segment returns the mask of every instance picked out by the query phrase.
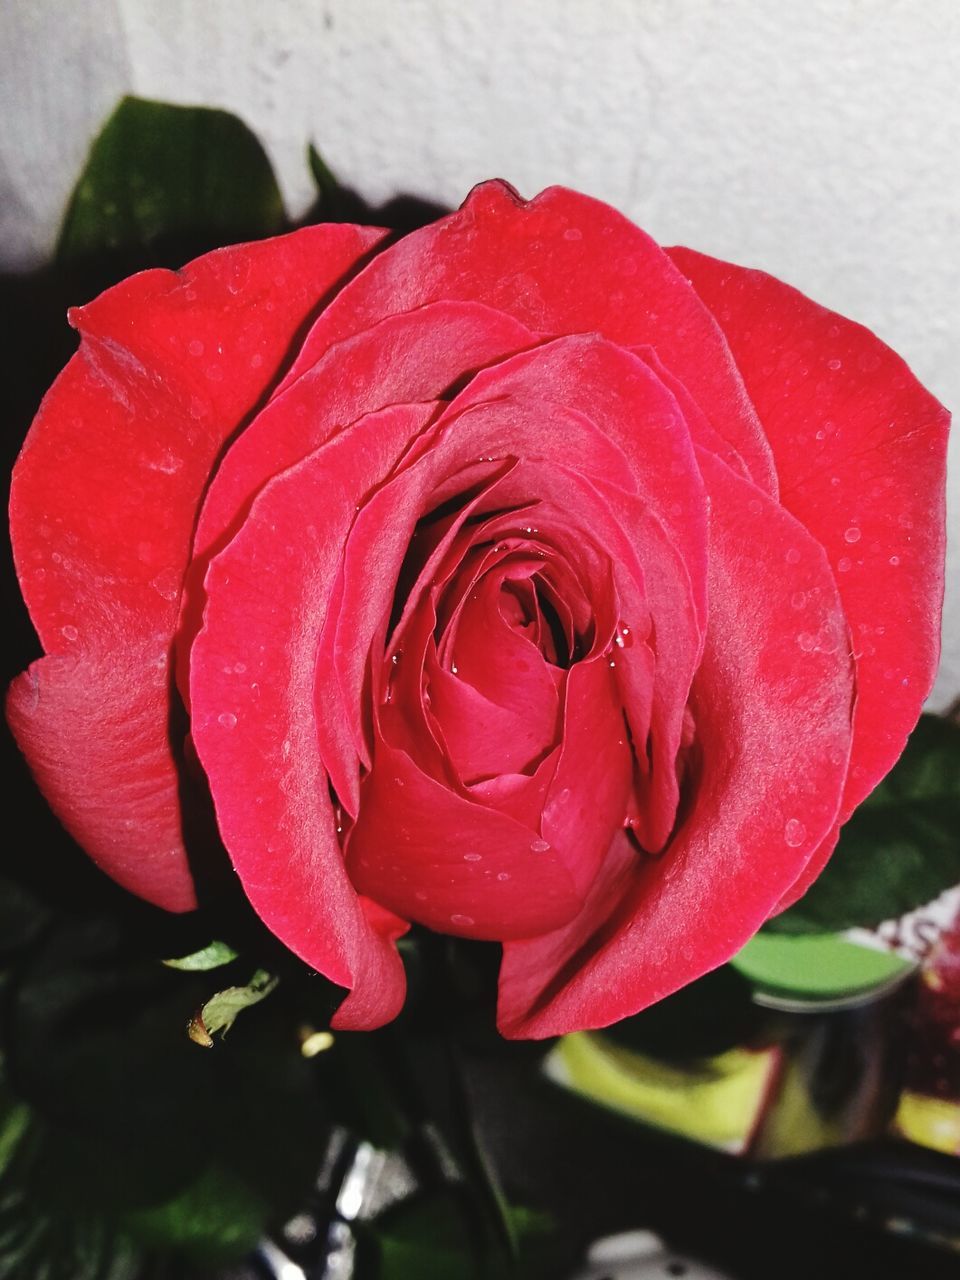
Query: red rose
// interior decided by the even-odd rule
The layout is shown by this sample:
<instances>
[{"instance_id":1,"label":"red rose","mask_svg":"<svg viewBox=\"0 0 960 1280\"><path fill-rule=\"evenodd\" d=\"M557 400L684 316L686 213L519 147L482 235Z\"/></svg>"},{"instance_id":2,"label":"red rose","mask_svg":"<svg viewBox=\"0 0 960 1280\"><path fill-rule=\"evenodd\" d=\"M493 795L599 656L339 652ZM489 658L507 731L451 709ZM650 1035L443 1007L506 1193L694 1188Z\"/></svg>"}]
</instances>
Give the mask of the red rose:
<instances>
[{"instance_id":1,"label":"red rose","mask_svg":"<svg viewBox=\"0 0 960 1280\"><path fill-rule=\"evenodd\" d=\"M47 654L12 685L8 718L51 805L97 863L129 889L172 911L195 905L181 829L178 683L226 846L254 909L289 948L350 992L334 1021L343 1028L372 1028L397 1014L405 984L394 942L412 920L446 933L504 941L499 1024L508 1036L537 1036L606 1024L643 1007L725 960L819 872L840 825L897 758L935 673L942 578L945 412L878 338L771 278L682 249L663 250L608 206L558 187L527 203L498 181L476 188L460 211L383 249L380 232L330 224L206 255L176 274L153 270L123 282L71 316L82 345L44 401L16 468L12 530L22 587Z\"/></svg>"}]
</instances>

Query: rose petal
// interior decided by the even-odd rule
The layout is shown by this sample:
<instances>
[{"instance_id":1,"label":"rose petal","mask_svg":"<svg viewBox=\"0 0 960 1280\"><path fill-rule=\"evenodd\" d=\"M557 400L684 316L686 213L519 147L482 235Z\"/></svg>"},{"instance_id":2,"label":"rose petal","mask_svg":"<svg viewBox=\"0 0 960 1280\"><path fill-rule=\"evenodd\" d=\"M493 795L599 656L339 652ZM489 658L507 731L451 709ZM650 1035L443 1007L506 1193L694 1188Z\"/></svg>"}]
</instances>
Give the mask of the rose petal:
<instances>
[{"instance_id":1,"label":"rose petal","mask_svg":"<svg viewBox=\"0 0 960 1280\"><path fill-rule=\"evenodd\" d=\"M255 405L285 359L290 341L323 296L384 234L377 230L331 225L207 254L177 273L155 270L132 277L71 314L82 344L44 400L18 461L11 494L11 531L22 589L47 657L37 662L11 686L8 703L10 725L41 786L64 825L102 868L127 888L172 911L196 905L180 829L180 776L171 746L169 658L181 585L200 498L222 444Z\"/></svg>"},{"instance_id":2,"label":"rose petal","mask_svg":"<svg viewBox=\"0 0 960 1280\"><path fill-rule=\"evenodd\" d=\"M222 836L251 903L271 931L304 960L354 993L337 1015L340 1027L372 1027L393 1018L401 1005L404 987L403 968L386 933L363 910L343 863L329 791L328 769L319 738L314 696L318 640L358 497L389 467L423 423L423 406L400 406L364 418L307 459L275 478L259 495L239 533L208 569L205 620L190 657L194 739L210 784Z\"/></svg>"},{"instance_id":3,"label":"rose petal","mask_svg":"<svg viewBox=\"0 0 960 1280\"><path fill-rule=\"evenodd\" d=\"M351 877L358 889L396 912L446 934L498 940L532 936L567 922L578 912L582 901L558 851L546 847L537 830L527 828L501 812L469 800L421 772L406 753L381 740L377 745L373 768L362 784L359 815L348 839L346 854Z\"/></svg>"},{"instance_id":4,"label":"rose petal","mask_svg":"<svg viewBox=\"0 0 960 1280\"><path fill-rule=\"evenodd\" d=\"M256 494L269 479L325 443L338 430L364 414L395 404L435 399L466 373L532 344L536 337L516 320L479 304L442 301L409 314L393 316L354 336L301 368L295 385L278 394L232 446L211 483L197 527L194 548L200 578L210 557L230 538Z\"/></svg>"},{"instance_id":5,"label":"rose petal","mask_svg":"<svg viewBox=\"0 0 960 1280\"><path fill-rule=\"evenodd\" d=\"M781 487L781 501L825 546L850 626L856 663L857 696L853 757L841 816L846 817L889 769L899 755L934 679L939 653L939 618L943 591L945 455L949 414L915 379L903 361L868 330L820 306L774 278L679 248L668 251L722 325L772 446Z\"/></svg>"},{"instance_id":6,"label":"rose petal","mask_svg":"<svg viewBox=\"0 0 960 1280\"><path fill-rule=\"evenodd\" d=\"M333 344L389 315L411 310L442 298L482 302L516 318L530 329L549 336L595 331L626 347L649 344L694 397L718 432L747 464L755 483L774 494L777 488L770 450L716 321L657 244L615 210L593 198L559 187L548 188L531 201L524 201L505 183L491 180L475 188L459 211L401 239L380 255L341 292L309 333L288 382L318 360Z\"/></svg>"},{"instance_id":7,"label":"rose petal","mask_svg":"<svg viewBox=\"0 0 960 1280\"><path fill-rule=\"evenodd\" d=\"M728 959L756 930L799 875L836 820L849 752L853 681L844 617L823 549L778 504L762 498L760 510L750 507L758 491L706 452L699 461L712 497L710 564L710 629L691 697L699 748L696 778L689 783L689 810L663 855L637 863L624 840L616 841L579 917L564 930L504 947L498 1023L508 1037L539 1037L604 1025L636 1012ZM795 609L790 601L802 593L804 604ZM815 637L812 645L797 643L800 636Z\"/></svg>"},{"instance_id":8,"label":"rose petal","mask_svg":"<svg viewBox=\"0 0 960 1280\"><path fill-rule=\"evenodd\" d=\"M559 849L581 897L585 898L615 834L624 824L632 775L632 759L618 687L609 662L604 656L576 664L568 673L563 720L563 739L556 771L544 804L540 833L551 845Z\"/></svg>"},{"instance_id":9,"label":"rose petal","mask_svg":"<svg viewBox=\"0 0 960 1280\"><path fill-rule=\"evenodd\" d=\"M694 453L696 442L673 393L640 357L595 336L572 336L526 351L478 374L450 407L450 414L478 404L525 397L535 403L541 418L546 456L570 460L578 469L639 495L662 524L676 547L693 592L701 621L705 618L706 503L704 489ZM597 450L590 459L575 451L561 433L557 406L562 406L565 417L581 416L618 449L607 471Z\"/></svg>"}]
</instances>

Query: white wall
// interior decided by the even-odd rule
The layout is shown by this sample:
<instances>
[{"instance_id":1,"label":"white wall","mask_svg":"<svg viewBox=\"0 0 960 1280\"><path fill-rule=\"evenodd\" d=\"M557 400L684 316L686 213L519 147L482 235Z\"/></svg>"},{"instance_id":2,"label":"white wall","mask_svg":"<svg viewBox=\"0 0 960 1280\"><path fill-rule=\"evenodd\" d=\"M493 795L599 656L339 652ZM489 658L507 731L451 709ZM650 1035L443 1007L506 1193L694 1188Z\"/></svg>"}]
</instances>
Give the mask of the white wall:
<instances>
[{"instance_id":1,"label":"white wall","mask_svg":"<svg viewBox=\"0 0 960 1280\"><path fill-rule=\"evenodd\" d=\"M909 360L917 373L946 404L960 409L960 166L956 161L960 120L960 5L951 0L275 0L4 0L0 16L4 125L0 135L0 262L24 265L40 260L52 242L60 210L91 135L120 92L225 106L241 114L263 139L277 167L292 213L303 209L312 195L302 152L312 137L338 176L376 203L402 190L454 205L484 176L505 176L527 195L555 181L582 188L619 206L664 243L681 242L780 275L819 300L871 326ZM944 660L933 705L943 706L960 691L959 430L952 457L952 535Z\"/></svg>"}]
</instances>

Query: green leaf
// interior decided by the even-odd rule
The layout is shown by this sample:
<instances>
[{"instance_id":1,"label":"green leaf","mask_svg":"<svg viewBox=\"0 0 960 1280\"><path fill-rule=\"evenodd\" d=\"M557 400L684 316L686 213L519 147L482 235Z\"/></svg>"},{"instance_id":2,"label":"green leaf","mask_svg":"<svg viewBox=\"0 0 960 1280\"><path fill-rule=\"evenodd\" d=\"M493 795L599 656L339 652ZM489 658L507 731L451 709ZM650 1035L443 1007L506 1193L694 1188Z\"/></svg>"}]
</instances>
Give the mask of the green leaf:
<instances>
[{"instance_id":1,"label":"green leaf","mask_svg":"<svg viewBox=\"0 0 960 1280\"><path fill-rule=\"evenodd\" d=\"M182 244L188 253L219 244L273 235L284 227L285 219L281 196L269 161L256 137L238 118L222 110L178 106L125 96L109 118L93 144L84 169L70 200L57 247L58 261L76 261L109 252L135 253Z\"/></svg>"},{"instance_id":2,"label":"green leaf","mask_svg":"<svg viewBox=\"0 0 960 1280\"><path fill-rule=\"evenodd\" d=\"M225 942L214 940L204 947L184 957L162 960L163 964L171 968L184 971L206 971L225 965L237 958L238 953Z\"/></svg>"},{"instance_id":3,"label":"green leaf","mask_svg":"<svg viewBox=\"0 0 960 1280\"><path fill-rule=\"evenodd\" d=\"M312 142L308 146L308 163L310 171L316 185L321 206L335 201L340 189L336 178Z\"/></svg>"},{"instance_id":4,"label":"green leaf","mask_svg":"<svg viewBox=\"0 0 960 1280\"><path fill-rule=\"evenodd\" d=\"M339 182L314 145L310 142L307 153L308 166L317 188L317 200L305 218L309 222L351 222L370 223L371 211L357 194Z\"/></svg>"},{"instance_id":5,"label":"green leaf","mask_svg":"<svg viewBox=\"0 0 960 1280\"><path fill-rule=\"evenodd\" d=\"M191 1020L188 1030L191 1039L205 1047L212 1047L214 1034L219 1032L223 1036L227 1033L242 1010L260 1002L274 990L280 980L264 970L257 970L247 985L230 987L218 992L204 1003L199 1013Z\"/></svg>"},{"instance_id":6,"label":"green leaf","mask_svg":"<svg viewBox=\"0 0 960 1280\"><path fill-rule=\"evenodd\" d=\"M132 1237L142 1246L182 1252L195 1260L211 1263L240 1256L253 1248L262 1231L266 1211L263 1199L247 1184L228 1169L215 1165L203 1169L178 1195L163 1204L133 1211L126 1215L123 1225Z\"/></svg>"},{"instance_id":7,"label":"green leaf","mask_svg":"<svg viewBox=\"0 0 960 1280\"><path fill-rule=\"evenodd\" d=\"M765 931L796 934L836 932L853 927L872 927L921 907L960 880L960 728L945 719L924 714L909 739L905 751L889 775L862 804L843 829L838 847L821 876L796 905L767 923Z\"/></svg>"},{"instance_id":8,"label":"green leaf","mask_svg":"<svg viewBox=\"0 0 960 1280\"><path fill-rule=\"evenodd\" d=\"M24 960L2 1009L4 1034L10 1047L10 1080L0 1085L0 1280L106 1280L117 1258L145 1252L203 1261L242 1253L269 1220L283 1221L303 1200L315 1173L328 1122L312 1068L297 1051L295 1014L280 1001L271 1001L226 1054L198 1054L178 1030L188 1009L203 998L204 974L176 973L158 966L151 943L133 921L126 931L118 920L104 917L52 927ZM117 1275L125 1280L139 1272L131 1263ZM185 1267L174 1261L168 1274L185 1275Z\"/></svg>"},{"instance_id":9,"label":"green leaf","mask_svg":"<svg viewBox=\"0 0 960 1280\"><path fill-rule=\"evenodd\" d=\"M379 1280L478 1280L481 1273L480 1262L470 1245L471 1235L462 1215L462 1208L453 1194L447 1193L406 1203L380 1218L373 1227L380 1253Z\"/></svg>"}]
</instances>

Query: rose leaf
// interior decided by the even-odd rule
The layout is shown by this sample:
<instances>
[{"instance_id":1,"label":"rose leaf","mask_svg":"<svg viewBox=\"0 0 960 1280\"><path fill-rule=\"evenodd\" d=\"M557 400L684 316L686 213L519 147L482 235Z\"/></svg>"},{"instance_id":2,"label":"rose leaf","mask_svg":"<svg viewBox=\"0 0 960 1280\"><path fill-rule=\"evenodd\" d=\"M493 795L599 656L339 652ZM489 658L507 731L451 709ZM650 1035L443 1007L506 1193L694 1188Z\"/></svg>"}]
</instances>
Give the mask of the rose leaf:
<instances>
[{"instance_id":1,"label":"rose leaf","mask_svg":"<svg viewBox=\"0 0 960 1280\"><path fill-rule=\"evenodd\" d=\"M923 715L909 738L905 751L888 776L861 805L842 830L840 842L827 867L799 902L763 926L769 932L804 934L835 932L854 927L871 927L921 907L960 881L960 727L934 715Z\"/></svg>"},{"instance_id":2,"label":"rose leaf","mask_svg":"<svg viewBox=\"0 0 960 1280\"><path fill-rule=\"evenodd\" d=\"M188 257L197 249L224 243L264 237L282 230L286 222L281 196L269 160L256 137L239 118L221 110L180 106L125 96L92 144L87 162L69 201L56 252L60 262L74 262L107 253L154 259L182 246Z\"/></svg>"}]
</instances>

